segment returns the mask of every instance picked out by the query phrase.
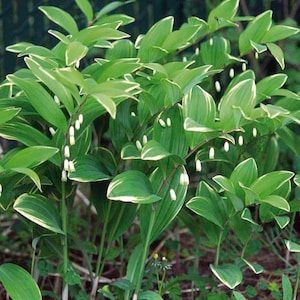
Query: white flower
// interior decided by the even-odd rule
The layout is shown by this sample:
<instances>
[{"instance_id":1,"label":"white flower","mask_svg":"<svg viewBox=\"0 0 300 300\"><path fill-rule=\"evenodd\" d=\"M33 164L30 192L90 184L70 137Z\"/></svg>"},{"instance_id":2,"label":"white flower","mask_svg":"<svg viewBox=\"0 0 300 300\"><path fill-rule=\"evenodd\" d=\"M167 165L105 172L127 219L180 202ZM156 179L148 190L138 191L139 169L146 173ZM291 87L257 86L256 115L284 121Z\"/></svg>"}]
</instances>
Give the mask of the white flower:
<instances>
[{"instance_id":1,"label":"white flower","mask_svg":"<svg viewBox=\"0 0 300 300\"><path fill-rule=\"evenodd\" d=\"M199 51L200 53L199 48L200 47L196 47L195 51L195 55L199 55Z\"/></svg>"},{"instance_id":2,"label":"white flower","mask_svg":"<svg viewBox=\"0 0 300 300\"><path fill-rule=\"evenodd\" d=\"M252 131L252 133L253 137L257 137L257 130L255 126Z\"/></svg>"},{"instance_id":3,"label":"white flower","mask_svg":"<svg viewBox=\"0 0 300 300\"><path fill-rule=\"evenodd\" d=\"M70 135L69 140L70 145L75 145L75 139L74 135Z\"/></svg>"},{"instance_id":4,"label":"white flower","mask_svg":"<svg viewBox=\"0 0 300 300\"><path fill-rule=\"evenodd\" d=\"M75 171L75 167L73 161L68 161L68 168L69 172L74 172Z\"/></svg>"},{"instance_id":5,"label":"white flower","mask_svg":"<svg viewBox=\"0 0 300 300\"><path fill-rule=\"evenodd\" d=\"M69 135L74 137L75 135L75 131L74 126L70 126L69 131Z\"/></svg>"},{"instance_id":6,"label":"white flower","mask_svg":"<svg viewBox=\"0 0 300 300\"><path fill-rule=\"evenodd\" d=\"M243 72L246 71L246 63L242 63L242 70Z\"/></svg>"},{"instance_id":7,"label":"white flower","mask_svg":"<svg viewBox=\"0 0 300 300\"><path fill-rule=\"evenodd\" d=\"M241 147L242 146L244 142L243 137L241 134L238 138L238 143Z\"/></svg>"},{"instance_id":8,"label":"white flower","mask_svg":"<svg viewBox=\"0 0 300 300\"><path fill-rule=\"evenodd\" d=\"M229 146L230 146L228 141L225 141L224 146L224 151L227 152L229 151Z\"/></svg>"},{"instance_id":9,"label":"white flower","mask_svg":"<svg viewBox=\"0 0 300 300\"><path fill-rule=\"evenodd\" d=\"M147 144L148 140L147 135L143 135L143 137L142 141L143 145Z\"/></svg>"},{"instance_id":10,"label":"white flower","mask_svg":"<svg viewBox=\"0 0 300 300\"><path fill-rule=\"evenodd\" d=\"M166 125L169 127L171 127L171 119L168 117L166 121Z\"/></svg>"},{"instance_id":11,"label":"white flower","mask_svg":"<svg viewBox=\"0 0 300 300\"><path fill-rule=\"evenodd\" d=\"M138 139L136 142L136 146L139 151L143 150L142 149L142 145L140 141Z\"/></svg>"},{"instance_id":12,"label":"white flower","mask_svg":"<svg viewBox=\"0 0 300 300\"><path fill-rule=\"evenodd\" d=\"M3 189L2 185L0 183L0 196L1 196Z\"/></svg>"},{"instance_id":13,"label":"white flower","mask_svg":"<svg viewBox=\"0 0 300 300\"><path fill-rule=\"evenodd\" d=\"M54 100L57 105L60 105L60 101L58 97L55 95L54 96Z\"/></svg>"},{"instance_id":14,"label":"white flower","mask_svg":"<svg viewBox=\"0 0 300 300\"><path fill-rule=\"evenodd\" d=\"M221 90L221 86L219 81L215 81L215 88L217 92L220 92Z\"/></svg>"},{"instance_id":15,"label":"white flower","mask_svg":"<svg viewBox=\"0 0 300 300\"><path fill-rule=\"evenodd\" d=\"M131 116L135 117L136 116L135 112L132 111L131 114Z\"/></svg>"},{"instance_id":16,"label":"white flower","mask_svg":"<svg viewBox=\"0 0 300 300\"><path fill-rule=\"evenodd\" d=\"M80 65L80 60L77 60L75 64L75 67L78 69Z\"/></svg>"},{"instance_id":17,"label":"white flower","mask_svg":"<svg viewBox=\"0 0 300 300\"><path fill-rule=\"evenodd\" d=\"M187 60L187 57L185 55L182 60L184 62L188 61Z\"/></svg>"},{"instance_id":18,"label":"white flower","mask_svg":"<svg viewBox=\"0 0 300 300\"><path fill-rule=\"evenodd\" d=\"M61 179L64 183L65 182L67 181L67 173L64 169L62 172Z\"/></svg>"},{"instance_id":19,"label":"white flower","mask_svg":"<svg viewBox=\"0 0 300 300\"><path fill-rule=\"evenodd\" d=\"M200 160L198 158L196 161L196 170L197 172L201 172L202 170L202 165Z\"/></svg>"},{"instance_id":20,"label":"white flower","mask_svg":"<svg viewBox=\"0 0 300 300\"><path fill-rule=\"evenodd\" d=\"M62 168L66 171L69 171L69 161L70 160L66 159L64 161L64 168Z\"/></svg>"},{"instance_id":21,"label":"white flower","mask_svg":"<svg viewBox=\"0 0 300 300\"><path fill-rule=\"evenodd\" d=\"M160 119L159 118L159 122L162 127L166 127L166 124L164 120Z\"/></svg>"},{"instance_id":22,"label":"white flower","mask_svg":"<svg viewBox=\"0 0 300 300\"><path fill-rule=\"evenodd\" d=\"M70 148L67 144L64 149L64 154L65 158L69 158L70 156Z\"/></svg>"},{"instance_id":23,"label":"white flower","mask_svg":"<svg viewBox=\"0 0 300 300\"><path fill-rule=\"evenodd\" d=\"M234 76L234 70L232 67L229 72L230 79L231 78L235 77Z\"/></svg>"},{"instance_id":24,"label":"white flower","mask_svg":"<svg viewBox=\"0 0 300 300\"><path fill-rule=\"evenodd\" d=\"M214 159L215 155L215 151L213 147L210 147L209 152L209 159Z\"/></svg>"},{"instance_id":25,"label":"white flower","mask_svg":"<svg viewBox=\"0 0 300 300\"><path fill-rule=\"evenodd\" d=\"M54 136L56 132L54 128L53 127L49 127L49 131L52 136Z\"/></svg>"},{"instance_id":26,"label":"white flower","mask_svg":"<svg viewBox=\"0 0 300 300\"><path fill-rule=\"evenodd\" d=\"M80 129L80 126L81 124L79 120L76 120L75 123L75 129L78 130Z\"/></svg>"},{"instance_id":27,"label":"white flower","mask_svg":"<svg viewBox=\"0 0 300 300\"><path fill-rule=\"evenodd\" d=\"M175 201L177 197L176 194L175 190L174 189L170 189L170 194L171 200Z\"/></svg>"},{"instance_id":28,"label":"white flower","mask_svg":"<svg viewBox=\"0 0 300 300\"><path fill-rule=\"evenodd\" d=\"M79 114L78 119L81 125L83 122L83 114Z\"/></svg>"},{"instance_id":29,"label":"white flower","mask_svg":"<svg viewBox=\"0 0 300 300\"><path fill-rule=\"evenodd\" d=\"M188 174L184 173L181 173L180 176L180 184L183 185L188 185L189 183L189 179Z\"/></svg>"},{"instance_id":30,"label":"white flower","mask_svg":"<svg viewBox=\"0 0 300 300\"><path fill-rule=\"evenodd\" d=\"M214 39L210 38L209 43L210 46L213 46L213 40Z\"/></svg>"}]
</instances>

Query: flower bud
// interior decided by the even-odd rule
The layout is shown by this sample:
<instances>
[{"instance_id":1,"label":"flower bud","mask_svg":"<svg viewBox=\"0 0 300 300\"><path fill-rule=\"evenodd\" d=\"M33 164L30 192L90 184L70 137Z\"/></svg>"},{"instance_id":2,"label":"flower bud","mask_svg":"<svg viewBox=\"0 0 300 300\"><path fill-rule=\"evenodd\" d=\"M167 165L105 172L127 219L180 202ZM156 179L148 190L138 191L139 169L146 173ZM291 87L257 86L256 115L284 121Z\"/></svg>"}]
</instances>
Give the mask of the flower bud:
<instances>
[{"instance_id":1,"label":"flower bud","mask_svg":"<svg viewBox=\"0 0 300 300\"><path fill-rule=\"evenodd\" d=\"M189 183L189 179L188 174L184 173L181 173L180 176L180 184L183 185L188 185Z\"/></svg>"},{"instance_id":2,"label":"flower bud","mask_svg":"<svg viewBox=\"0 0 300 300\"><path fill-rule=\"evenodd\" d=\"M74 126L70 126L69 129L69 135L74 137L75 135L75 131Z\"/></svg>"},{"instance_id":3,"label":"flower bud","mask_svg":"<svg viewBox=\"0 0 300 300\"><path fill-rule=\"evenodd\" d=\"M62 172L61 179L64 183L65 182L67 181L67 173L64 169Z\"/></svg>"},{"instance_id":4,"label":"flower bud","mask_svg":"<svg viewBox=\"0 0 300 300\"><path fill-rule=\"evenodd\" d=\"M74 135L70 135L69 140L70 145L75 145L75 139Z\"/></svg>"},{"instance_id":5,"label":"flower bud","mask_svg":"<svg viewBox=\"0 0 300 300\"><path fill-rule=\"evenodd\" d=\"M65 158L69 158L70 156L70 149L68 145L66 145L64 149L64 154Z\"/></svg>"},{"instance_id":6,"label":"flower bud","mask_svg":"<svg viewBox=\"0 0 300 300\"><path fill-rule=\"evenodd\" d=\"M182 60L184 62L188 61L187 60L187 57L185 55Z\"/></svg>"},{"instance_id":7,"label":"flower bud","mask_svg":"<svg viewBox=\"0 0 300 300\"><path fill-rule=\"evenodd\" d=\"M58 97L55 95L54 96L54 100L57 105L60 105L60 101Z\"/></svg>"},{"instance_id":8,"label":"flower bud","mask_svg":"<svg viewBox=\"0 0 300 300\"><path fill-rule=\"evenodd\" d=\"M229 151L229 146L230 148L229 143L228 141L225 141L224 146L224 151L227 152Z\"/></svg>"},{"instance_id":9,"label":"flower bud","mask_svg":"<svg viewBox=\"0 0 300 300\"><path fill-rule=\"evenodd\" d=\"M195 55L199 55L199 51L200 53L199 48L200 47L196 47L195 51Z\"/></svg>"},{"instance_id":10,"label":"flower bud","mask_svg":"<svg viewBox=\"0 0 300 300\"><path fill-rule=\"evenodd\" d=\"M81 125L83 122L83 114L79 114L78 119Z\"/></svg>"},{"instance_id":11,"label":"flower bud","mask_svg":"<svg viewBox=\"0 0 300 300\"><path fill-rule=\"evenodd\" d=\"M241 147L242 146L244 142L243 137L241 134L238 138L238 143Z\"/></svg>"},{"instance_id":12,"label":"flower bud","mask_svg":"<svg viewBox=\"0 0 300 300\"><path fill-rule=\"evenodd\" d=\"M215 81L215 88L217 92L220 92L221 90L221 86L219 81Z\"/></svg>"},{"instance_id":13,"label":"flower bud","mask_svg":"<svg viewBox=\"0 0 300 300\"><path fill-rule=\"evenodd\" d=\"M79 120L76 120L75 123L75 129L78 130L80 129L80 125L81 125Z\"/></svg>"},{"instance_id":14,"label":"flower bud","mask_svg":"<svg viewBox=\"0 0 300 300\"><path fill-rule=\"evenodd\" d=\"M170 189L170 194L171 200L175 201L177 197L176 194L175 190L174 189Z\"/></svg>"},{"instance_id":15,"label":"flower bud","mask_svg":"<svg viewBox=\"0 0 300 300\"><path fill-rule=\"evenodd\" d=\"M0 183L0 198L3 190L3 189L2 185Z\"/></svg>"},{"instance_id":16,"label":"flower bud","mask_svg":"<svg viewBox=\"0 0 300 300\"><path fill-rule=\"evenodd\" d=\"M138 139L136 142L136 146L139 151L143 150L142 149L142 145L140 141Z\"/></svg>"},{"instance_id":17,"label":"flower bud","mask_svg":"<svg viewBox=\"0 0 300 300\"><path fill-rule=\"evenodd\" d=\"M52 136L54 136L56 132L54 128L53 127L49 127L49 131Z\"/></svg>"},{"instance_id":18,"label":"flower bud","mask_svg":"<svg viewBox=\"0 0 300 300\"><path fill-rule=\"evenodd\" d=\"M132 117L135 117L136 116L135 112L132 111L131 114Z\"/></svg>"},{"instance_id":19,"label":"flower bud","mask_svg":"<svg viewBox=\"0 0 300 300\"><path fill-rule=\"evenodd\" d=\"M166 127L166 123L163 121L165 120L159 119L159 122L162 127Z\"/></svg>"},{"instance_id":20,"label":"flower bud","mask_svg":"<svg viewBox=\"0 0 300 300\"><path fill-rule=\"evenodd\" d=\"M78 69L80 66L80 60L77 60L75 64L75 67Z\"/></svg>"},{"instance_id":21,"label":"flower bud","mask_svg":"<svg viewBox=\"0 0 300 300\"><path fill-rule=\"evenodd\" d=\"M171 119L168 117L166 121L166 125L169 127L171 127Z\"/></svg>"},{"instance_id":22,"label":"flower bud","mask_svg":"<svg viewBox=\"0 0 300 300\"><path fill-rule=\"evenodd\" d=\"M213 46L213 40L214 39L210 38L209 43L210 46Z\"/></svg>"},{"instance_id":23,"label":"flower bud","mask_svg":"<svg viewBox=\"0 0 300 300\"><path fill-rule=\"evenodd\" d=\"M214 159L215 155L215 151L213 147L210 147L209 152L209 159Z\"/></svg>"},{"instance_id":24,"label":"flower bud","mask_svg":"<svg viewBox=\"0 0 300 300\"><path fill-rule=\"evenodd\" d=\"M242 70L243 72L246 71L246 63L242 63Z\"/></svg>"},{"instance_id":25,"label":"flower bud","mask_svg":"<svg viewBox=\"0 0 300 300\"><path fill-rule=\"evenodd\" d=\"M257 130L255 126L252 130L252 133L253 137L257 137Z\"/></svg>"},{"instance_id":26,"label":"flower bud","mask_svg":"<svg viewBox=\"0 0 300 300\"><path fill-rule=\"evenodd\" d=\"M65 159L64 162L64 168L62 168L66 171L70 170L69 169L69 163L68 159Z\"/></svg>"},{"instance_id":27,"label":"flower bud","mask_svg":"<svg viewBox=\"0 0 300 300\"><path fill-rule=\"evenodd\" d=\"M229 72L230 79L231 78L235 77L234 76L234 70L232 67Z\"/></svg>"},{"instance_id":28,"label":"flower bud","mask_svg":"<svg viewBox=\"0 0 300 300\"><path fill-rule=\"evenodd\" d=\"M202 165L200 160L198 158L196 161L196 170L197 172L201 172L202 170Z\"/></svg>"},{"instance_id":29,"label":"flower bud","mask_svg":"<svg viewBox=\"0 0 300 300\"><path fill-rule=\"evenodd\" d=\"M143 135L143 140L142 138L143 145L147 144L148 140L147 135Z\"/></svg>"},{"instance_id":30,"label":"flower bud","mask_svg":"<svg viewBox=\"0 0 300 300\"><path fill-rule=\"evenodd\" d=\"M68 168L69 172L74 172L75 171L75 167L73 161L69 161L68 164Z\"/></svg>"}]
</instances>

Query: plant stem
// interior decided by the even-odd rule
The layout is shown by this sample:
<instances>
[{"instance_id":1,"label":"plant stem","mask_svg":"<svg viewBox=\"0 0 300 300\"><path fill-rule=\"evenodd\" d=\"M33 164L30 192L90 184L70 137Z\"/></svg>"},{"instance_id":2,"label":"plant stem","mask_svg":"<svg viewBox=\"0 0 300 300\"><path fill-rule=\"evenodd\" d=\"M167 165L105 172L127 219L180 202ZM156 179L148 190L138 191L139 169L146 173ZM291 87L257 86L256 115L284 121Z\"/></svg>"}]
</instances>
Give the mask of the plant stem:
<instances>
[{"instance_id":1,"label":"plant stem","mask_svg":"<svg viewBox=\"0 0 300 300\"><path fill-rule=\"evenodd\" d=\"M297 254L297 267L296 280L294 288L294 291L293 300L296 300L297 298L298 293L298 289L300 277L300 268L299 261L299 257Z\"/></svg>"},{"instance_id":2,"label":"plant stem","mask_svg":"<svg viewBox=\"0 0 300 300\"><path fill-rule=\"evenodd\" d=\"M65 187L65 183L66 182L62 181L62 190L61 209L62 229L64 233L64 236L62 237L63 255L63 278L64 282L62 298L63 300L67 300L68 298L68 289L67 284L65 280L67 274L68 266L68 245L67 238L68 240L67 229L67 215L66 198Z\"/></svg>"},{"instance_id":3,"label":"plant stem","mask_svg":"<svg viewBox=\"0 0 300 300\"><path fill-rule=\"evenodd\" d=\"M218 266L219 264L220 252L222 237L223 237L224 229L222 229L220 233L217 247L216 252L215 262L215 266Z\"/></svg>"},{"instance_id":4,"label":"plant stem","mask_svg":"<svg viewBox=\"0 0 300 300\"><path fill-rule=\"evenodd\" d=\"M143 277L143 273L147 257L148 251L148 249L150 245L150 240L153 227L154 223L155 215L155 211L153 207L152 210L150 217L148 230L146 240L144 243L143 251L141 259L140 269L138 274L136 286L135 290L135 294L138 295L140 291Z\"/></svg>"}]
</instances>

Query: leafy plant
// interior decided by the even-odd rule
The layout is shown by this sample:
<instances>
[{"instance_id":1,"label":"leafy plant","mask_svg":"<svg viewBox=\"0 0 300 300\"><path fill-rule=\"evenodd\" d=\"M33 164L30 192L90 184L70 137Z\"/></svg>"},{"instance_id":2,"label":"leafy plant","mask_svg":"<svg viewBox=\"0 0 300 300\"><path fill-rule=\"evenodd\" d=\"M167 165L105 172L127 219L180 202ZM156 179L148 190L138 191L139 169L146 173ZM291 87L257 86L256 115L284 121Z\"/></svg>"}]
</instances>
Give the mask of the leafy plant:
<instances>
[{"instance_id":1,"label":"leafy plant","mask_svg":"<svg viewBox=\"0 0 300 300\"><path fill-rule=\"evenodd\" d=\"M134 21L131 17L121 14L110 14L123 2L112 2L97 13L93 12L91 4L87 1L75 1L86 18L86 27L80 29L70 14L56 7L44 6L39 8L48 18L60 27L62 31L48 30L59 42L51 49L27 43L18 43L6 48L24 58L27 67L8 75L2 86L0 105L0 137L17 141L20 146L7 152L0 160L1 207L18 213L31 230L35 242L33 266L40 256L52 260L63 281L62 299L68 299L70 295L77 294L77 299L89 296L92 300L103 295L110 299L162 299L165 270L158 277L158 291L145 289L143 281L147 259L151 246L178 217L190 229L198 221L205 245L216 249L214 262L209 266L213 275L233 292L235 299L243 299L243 295L234 289L243 282L243 268L249 268L258 275L264 269L247 256L250 245L264 229L263 224L274 222L283 230L290 223L290 214L299 211L298 200L293 200L292 185L293 171L277 169L281 142L297 154L296 138L291 129L291 124L298 124L299 108L288 104L299 100L299 95L283 87L288 77L283 73L268 75L260 80L252 69L247 69L247 58L254 53L258 56L272 55L283 70L285 65L282 51L277 42L299 32L298 28L273 24L271 10L245 19L237 17L239 0L226 0L212 10L206 21L192 16L178 29L174 30L174 17L166 17L155 24L133 43L122 27ZM120 261L126 280L103 286L98 286L107 262ZM221 35L226 28L235 28L245 20L246 28L239 33L237 46ZM79 252L91 284L84 286L71 254ZM228 238L236 238L236 250L231 257L224 259L222 247ZM135 227L139 228L134 241L125 232ZM83 214L78 208L78 199L84 201ZM291 234L286 244L294 248ZM129 258L121 255L126 249L131 253ZM285 294L290 293L285 279Z\"/></svg>"}]
</instances>

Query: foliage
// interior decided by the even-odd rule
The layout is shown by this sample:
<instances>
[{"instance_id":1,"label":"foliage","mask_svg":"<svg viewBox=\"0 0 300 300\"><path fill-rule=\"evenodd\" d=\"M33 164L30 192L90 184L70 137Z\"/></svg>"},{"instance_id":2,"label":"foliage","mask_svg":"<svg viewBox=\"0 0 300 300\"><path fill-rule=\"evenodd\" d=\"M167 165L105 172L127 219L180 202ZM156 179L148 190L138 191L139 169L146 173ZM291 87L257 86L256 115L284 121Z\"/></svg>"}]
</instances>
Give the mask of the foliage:
<instances>
[{"instance_id":1,"label":"foliage","mask_svg":"<svg viewBox=\"0 0 300 300\"><path fill-rule=\"evenodd\" d=\"M149 286L143 281L150 249L175 219L182 222L196 236L202 235L201 244L215 249L215 260L210 266L211 274L232 292L235 299L244 299L244 295L235 289L243 282L243 271L248 268L258 275L264 268L251 260L251 246L266 229L268 223L274 223L281 230L293 225L294 216L300 209L294 190L300 184L294 170L282 170L278 164L282 144L297 156L297 137L291 129L299 124L299 95L284 87L288 76L282 72L258 78L254 70L247 68L248 58L256 56L271 55L283 70L285 66L283 52L277 42L299 33L299 29L290 26L273 24L271 10L254 17L242 18L237 17L239 0L226 0L212 10L206 21L192 16L177 30L173 30L174 18L169 16L159 21L133 43L122 27L134 21L131 17L120 14L110 14L123 2L112 2L96 14L88 1L75 1L86 17L86 27L80 29L70 14L56 7L44 6L39 9L62 29L48 31L59 40L53 49L26 43L19 43L6 48L24 58L27 67L7 76L1 87L0 112L0 136L18 142L19 146L4 154L0 161L1 206L3 210L17 212L33 234L33 266L39 260L52 261L63 280L62 299L68 299L69 295L77 294L76 299L95 298L103 295L110 299L162 299L168 285L165 279L169 264L165 259L156 264L157 292L155 283ZM98 285L106 263L120 258L125 279L109 285ZM82 257L92 285L84 287L71 255L75 250ZM290 233L286 238L287 250L298 253L299 247ZM227 258L223 251L227 241L235 239L236 247ZM292 298L288 277L282 277L286 300ZM79 198L86 201L86 218L76 210ZM225 37L228 27L239 36L236 44ZM133 241L125 232L136 228L136 221L140 230ZM128 251L129 258L123 255L122 251ZM28 275L24 280L31 285ZM213 300L214 291L208 297Z\"/></svg>"}]
</instances>

